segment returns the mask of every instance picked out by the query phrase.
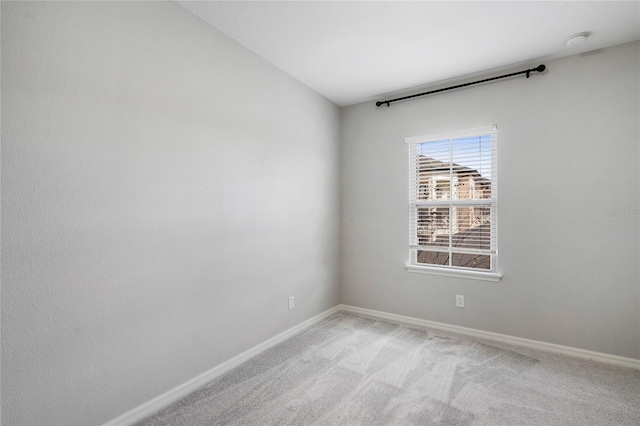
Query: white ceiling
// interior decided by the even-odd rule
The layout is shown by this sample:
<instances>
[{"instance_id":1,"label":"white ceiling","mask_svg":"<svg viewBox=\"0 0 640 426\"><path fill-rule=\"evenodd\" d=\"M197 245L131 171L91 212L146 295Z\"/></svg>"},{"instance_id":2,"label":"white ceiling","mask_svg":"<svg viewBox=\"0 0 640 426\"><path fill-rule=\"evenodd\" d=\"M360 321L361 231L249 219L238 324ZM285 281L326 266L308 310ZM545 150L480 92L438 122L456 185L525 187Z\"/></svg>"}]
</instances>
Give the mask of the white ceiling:
<instances>
[{"instance_id":1,"label":"white ceiling","mask_svg":"<svg viewBox=\"0 0 640 426\"><path fill-rule=\"evenodd\" d=\"M176 0L179 4L300 81L341 106L382 98L392 93L520 64L537 65L529 62L561 57L640 39L640 1L500 2L476 1L451 2L423 1L419 2L373 1L346 2L337 1L192 1ZM589 32L589 38L585 44L569 49L564 46L568 36L579 32Z\"/></svg>"}]
</instances>

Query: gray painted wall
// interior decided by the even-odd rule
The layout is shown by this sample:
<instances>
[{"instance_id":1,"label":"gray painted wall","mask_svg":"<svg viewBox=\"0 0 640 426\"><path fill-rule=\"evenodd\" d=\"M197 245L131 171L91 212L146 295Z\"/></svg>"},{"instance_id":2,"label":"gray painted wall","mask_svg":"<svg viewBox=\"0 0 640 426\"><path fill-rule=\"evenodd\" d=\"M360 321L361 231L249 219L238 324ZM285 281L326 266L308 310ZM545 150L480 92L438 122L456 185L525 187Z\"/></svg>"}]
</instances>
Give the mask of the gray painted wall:
<instances>
[{"instance_id":1,"label":"gray painted wall","mask_svg":"<svg viewBox=\"0 0 640 426\"><path fill-rule=\"evenodd\" d=\"M106 2L48 3L2 2L2 423L7 425L98 424L108 421L196 376L251 347L339 303L338 272L339 184L338 162L339 108L171 2ZM296 295L296 309L287 311L287 296Z\"/></svg>"},{"instance_id":2,"label":"gray painted wall","mask_svg":"<svg viewBox=\"0 0 640 426\"><path fill-rule=\"evenodd\" d=\"M372 102L342 108L342 241L341 298L345 304L622 356L640 358L639 247L639 220L638 216L606 217L605 210L625 211L639 209L639 42L548 62L546 75L534 75L528 80L521 78L424 98L377 109ZM491 124L498 124L499 190L499 267L504 276L501 282L494 283L409 273L403 267L408 258L408 163L404 137ZM466 308L455 308L455 294L465 295Z\"/></svg>"},{"instance_id":3,"label":"gray painted wall","mask_svg":"<svg viewBox=\"0 0 640 426\"><path fill-rule=\"evenodd\" d=\"M2 3L2 423L6 424L100 424L118 416L292 326L341 302L373 309L640 359L639 222L637 216L607 217L605 211L639 209L640 183L639 165L640 43L549 62L547 75L497 83L377 109L370 103L339 109L173 3ZM500 189L500 268L505 278L498 284L407 273L403 268L407 258L407 152L403 137L488 124L499 125ZM466 295L466 308L454 308L454 294ZM296 295L296 309L286 310L287 296ZM341 218L342 241L337 238Z\"/></svg>"}]
</instances>

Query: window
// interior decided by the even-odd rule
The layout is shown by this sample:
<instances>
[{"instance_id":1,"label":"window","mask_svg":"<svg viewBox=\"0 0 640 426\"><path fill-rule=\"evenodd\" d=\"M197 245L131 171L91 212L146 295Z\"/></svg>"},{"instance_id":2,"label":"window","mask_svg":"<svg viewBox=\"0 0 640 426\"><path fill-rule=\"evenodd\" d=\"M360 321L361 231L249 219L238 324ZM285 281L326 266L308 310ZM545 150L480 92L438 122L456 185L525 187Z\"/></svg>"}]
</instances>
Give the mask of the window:
<instances>
[{"instance_id":1,"label":"window","mask_svg":"<svg viewBox=\"0 0 640 426\"><path fill-rule=\"evenodd\" d=\"M497 281L501 277L497 272L497 126L488 126L443 134L406 138L409 148L409 223L410 233L408 270L412 272L424 272L444 275L469 277Z\"/></svg>"}]
</instances>

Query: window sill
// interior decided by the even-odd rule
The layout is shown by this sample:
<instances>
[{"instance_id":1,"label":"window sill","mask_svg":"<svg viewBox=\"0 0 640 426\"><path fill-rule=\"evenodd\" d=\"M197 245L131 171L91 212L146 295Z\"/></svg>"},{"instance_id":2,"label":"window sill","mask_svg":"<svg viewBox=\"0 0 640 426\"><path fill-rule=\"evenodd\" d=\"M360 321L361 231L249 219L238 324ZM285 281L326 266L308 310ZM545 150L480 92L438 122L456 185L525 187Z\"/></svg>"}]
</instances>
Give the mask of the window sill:
<instances>
[{"instance_id":1,"label":"window sill","mask_svg":"<svg viewBox=\"0 0 640 426\"><path fill-rule=\"evenodd\" d=\"M502 276L501 274L493 272L480 272L455 269L448 269L425 266L421 266L406 264L405 267L408 272L442 276L486 281L499 282Z\"/></svg>"}]
</instances>

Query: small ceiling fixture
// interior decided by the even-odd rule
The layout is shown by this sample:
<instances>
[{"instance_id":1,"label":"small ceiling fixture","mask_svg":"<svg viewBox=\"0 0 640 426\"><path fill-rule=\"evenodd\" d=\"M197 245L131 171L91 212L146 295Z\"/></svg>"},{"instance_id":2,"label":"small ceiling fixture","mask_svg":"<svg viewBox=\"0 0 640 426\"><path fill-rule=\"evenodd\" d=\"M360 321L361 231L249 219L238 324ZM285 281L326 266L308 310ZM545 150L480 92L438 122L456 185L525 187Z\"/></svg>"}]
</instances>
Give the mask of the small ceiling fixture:
<instances>
[{"instance_id":1,"label":"small ceiling fixture","mask_svg":"<svg viewBox=\"0 0 640 426\"><path fill-rule=\"evenodd\" d=\"M581 44L585 43L589 34L585 32L581 32L573 35L569 37L566 41L566 47L570 48L575 46Z\"/></svg>"}]
</instances>

